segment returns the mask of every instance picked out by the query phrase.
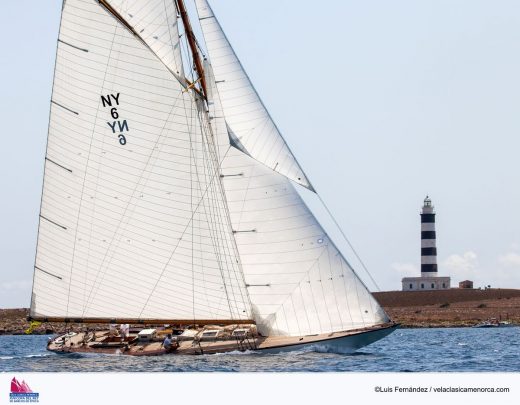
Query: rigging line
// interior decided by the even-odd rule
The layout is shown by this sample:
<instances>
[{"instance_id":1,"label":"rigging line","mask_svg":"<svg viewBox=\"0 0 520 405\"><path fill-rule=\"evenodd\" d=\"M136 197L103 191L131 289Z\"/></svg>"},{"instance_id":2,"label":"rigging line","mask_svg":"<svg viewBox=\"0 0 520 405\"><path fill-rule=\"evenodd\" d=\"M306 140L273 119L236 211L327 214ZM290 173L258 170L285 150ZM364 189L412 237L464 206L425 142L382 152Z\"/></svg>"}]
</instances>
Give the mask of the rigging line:
<instances>
[{"instance_id":1,"label":"rigging line","mask_svg":"<svg viewBox=\"0 0 520 405\"><path fill-rule=\"evenodd\" d=\"M196 37L194 36L193 35L195 42L195 43L197 47L201 53L203 57L203 59L206 59L206 57L205 53Z\"/></svg>"},{"instance_id":2,"label":"rigging line","mask_svg":"<svg viewBox=\"0 0 520 405\"><path fill-rule=\"evenodd\" d=\"M236 260L231 263L233 273L243 304L248 306L248 309L252 315L252 305L246 289L241 287L241 285L245 285L245 280L241 263L239 260L240 256L232 230L232 225L228 207L227 206L227 200L222 182L221 172L221 166L219 162L218 150L215 143L216 139L212 132L212 128L208 120L208 130L210 133L210 140L206 134L207 141L214 158L214 163L220 170L219 172L218 191L214 191L222 196L222 211L218 211L224 213L224 216L220 215L221 221L218 223L223 227L227 226L227 233L225 229L221 229L221 235L227 235L230 239L225 241L232 244L233 253L235 254ZM228 257L231 257L231 251L228 243L226 243L225 247L228 253ZM224 156L225 157L232 146L229 146ZM240 316L243 313L237 308L238 315ZM242 276L239 282L238 273Z\"/></svg>"},{"instance_id":3,"label":"rigging line","mask_svg":"<svg viewBox=\"0 0 520 405\"><path fill-rule=\"evenodd\" d=\"M194 109L191 107L191 121L189 135L191 148L190 149L190 160L194 152L194 145L198 146L199 144L196 139L193 141L193 134L198 135L199 125L198 111L194 115ZM220 259L213 240L211 236L212 229L211 228L210 218L207 212L206 203L206 199L203 199L202 208L206 219L205 222L207 226L207 231L209 232L211 241L212 253L214 254L220 271ZM198 167L198 163L199 155L195 159L195 163L190 164L190 171L195 167L196 183L200 186L196 189L202 193L202 182ZM202 257L201 255L202 269L202 276L205 292L207 292L207 288L205 278L205 273L203 265ZM192 279L193 289L193 305L195 308L195 278ZM193 193L193 173L190 178L191 184L191 190ZM217 312L221 309L221 299L217 307ZM199 234L199 243L201 243L202 235ZM196 319L195 313L193 313L193 319ZM196 101L192 100L192 107L195 102ZM201 149L204 146L201 142ZM203 213L199 212L199 217ZM202 222L201 217L198 222ZM192 237L192 247L193 245L193 235ZM195 151L200 152L198 148ZM194 275L193 269L192 271Z\"/></svg>"},{"instance_id":4,"label":"rigging line","mask_svg":"<svg viewBox=\"0 0 520 405\"><path fill-rule=\"evenodd\" d=\"M229 218L225 215L226 205L225 195L219 181L218 187L215 183L214 188L214 194L221 196L217 203L218 207L216 209L217 215L219 219L218 228L219 233L225 242L223 246L227 253L228 264L231 268L228 275L230 281L231 279L231 272L233 273L243 304L247 304L248 300L244 300L243 290L237 277L236 260L228 260L232 258L229 244L232 243L230 239L230 234L224 229L227 225L230 229ZM212 124L208 115L209 111L204 108L202 105L201 118L205 125L203 125L204 132L203 133L206 140L205 144L207 148L208 157L216 168L221 178L222 172L220 165L220 160L218 154L218 149L215 143L216 140ZM237 306L236 310L240 317L240 312ZM233 252L235 257L237 257L237 252ZM233 292L235 295L235 290L233 287ZM209 107L214 109L216 107Z\"/></svg>"},{"instance_id":5,"label":"rigging line","mask_svg":"<svg viewBox=\"0 0 520 405\"><path fill-rule=\"evenodd\" d=\"M363 324L363 326L366 326L364 315L360 304L360 298L358 284L359 284L358 281L362 283L360 279L358 277L357 281L355 278L354 280L354 284L357 300L357 308L359 311L361 321ZM365 294L366 292L366 286L365 288ZM352 271L355 274L353 271L353 268Z\"/></svg>"},{"instance_id":6,"label":"rigging line","mask_svg":"<svg viewBox=\"0 0 520 405\"><path fill-rule=\"evenodd\" d=\"M127 308L135 308L135 300L133 297L138 295L140 291L139 289L128 286L124 293L114 292L96 297L97 308L102 308L105 306L113 306L115 299L119 305L128 304ZM179 308L187 312L191 309L191 302L178 295L178 289L169 289L170 297L170 303L176 307L174 308ZM212 300L212 302L216 302L221 299L221 295L211 294L207 294ZM121 276L121 280L125 280L124 273ZM216 308L219 304L213 304L212 308ZM207 309L206 307L199 305L203 309ZM160 310L165 310L161 306ZM60 298L56 297L59 302Z\"/></svg>"},{"instance_id":7,"label":"rigging line","mask_svg":"<svg viewBox=\"0 0 520 405\"><path fill-rule=\"evenodd\" d=\"M207 229L210 236L212 251L217 261L218 269L221 275L222 282L225 288L227 282L222 276L223 272L222 267L223 260L222 247L218 242L220 240L216 234L218 231L213 227L217 226L217 222L212 221L212 214L209 210L215 211L214 206L211 205L211 202L217 202L215 197L211 196L208 198L203 200L201 215L203 210L203 212L206 218ZM193 142L201 147L197 150L203 163L203 172L199 171L198 165L195 163L195 171L197 179L197 183L199 186L198 190L202 192L201 186L203 182L208 184L208 172L212 167L206 163L206 155L205 151L207 146L204 141L203 131L204 131L200 114L200 107L196 100L195 100L197 108L196 114L193 115L193 122L192 124L195 129L194 133L199 136L199 130L202 137L202 142ZM231 309L231 301L226 293L226 301L228 308L230 318L233 319L233 315ZM208 190L208 194L211 194L213 188L213 184ZM212 176L216 176L215 172L209 178ZM218 308L222 308L220 304ZM204 272L201 273L204 277Z\"/></svg>"},{"instance_id":8,"label":"rigging line","mask_svg":"<svg viewBox=\"0 0 520 405\"><path fill-rule=\"evenodd\" d=\"M149 178L153 173L152 171L148 172L145 183L141 185L141 182L146 175L143 174L150 165L151 161L156 149L155 148L159 143L160 141L164 142L162 139L166 126L167 126L175 108L177 107L177 102L181 99L179 98L172 106L165 119L164 124L152 148L151 149L140 175L132 192L131 197L126 205L120 220L119 221L110 243L106 251L97 273L85 305L83 313L84 314L90 305L92 301L91 297L100 273L101 269L103 266L107 257L109 249L111 248L123 221L127 211L137 190L140 186L144 187ZM115 248L109 260L111 261L115 253ZM102 275L101 281L103 281L106 271ZM133 208L135 211L136 205L134 202ZM157 155L154 160L157 161ZM119 242L116 247L116 249L119 245Z\"/></svg>"},{"instance_id":9,"label":"rigging line","mask_svg":"<svg viewBox=\"0 0 520 405\"><path fill-rule=\"evenodd\" d=\"M305 304L305 300L302 292L302 288L301 283L298 287L300 294L300 296L307 322L309 334L312 333L312 330L310 321L307 309Z\"/></svg>"},{"instance_id":10,"label":"rigging line","mask_svg":"<svg viewBox=\"0 0 520 405\"><path fill-rule=\"evenodd\" d=\"M229 224L228 219L225 215L225 207L223 199L225 198L219 186L218 186L216 181L213 186L215 194L222 197L218 200L215 209L218 220L216 224L217 226L217 230L223 242L222 246L227 264L227 271L229 280L233 294L238 295L234 287L238 288L238 293L242 301L242 305L246 305L248 301L244 298L243 289L237 275L237 264L233 257L236 253L233 256L230 248L231 239L230 241L231 235L229 232L230 227ZM236 304L235 306L235 310L239 319L242 313ZM215 152L213 150L213 158L212 162L218 164L218 160L216 160ZM226 226L227 224L228 231L226 232ZM233 283L233 277L236 283Z\"/></svg>"},{"instance_id":11,"label":"rigging line","mask_svg":"<svg viewBox=\"0 0 520 405\"><path fill-rule=\"evenodd\" d=\"M309 274L314 268L317 264L319 267L319 261L326 250L324 249L319 255L316 259L314 259L310 265L310 267L305 271L303 276L299 280L297 285L299 285L304 282L305 278L308 278L309 280L310 281L310 277ZM276 314L280 309L295 292L297 287L295 287L287 296L283 302L278 305L279 306L275 309L271 311L271 314ZM311 293L312 291L312 282L310 282L310 287L311 285ZM324 330L321 327L321 322L319 322L320 324L320 330ZM317 311L316 312L319 321L319 315ZM313 302L314 300L314 293L313 295Z\"/></svg>"},{"instance_id":12,"label":"rigging line","mask_svg":"<svg viewBox=\"0 0 520 405\"><path fill-rule=\"evenodd\" d=\"M312 299L312 302L318 323L320 332L324 331L323 330L323 327L321 322L321 318L318 311L313 287L310 277L310 276L307 272L307 281L309 285L310 290Z\"/></svg>"},{"instance_id":13,"label":"rigging line","mask_svg":"<svg viewBox=\"0 0 520 405\"><path fill-rule=\"evenodd\" d=\"M230 313L230 318L234 318L233 311L229 302L229 290L235 299L234 301L235 305L234 311L238 314L239 312L236 300L237 295L231 280L230 272L232 271L232 264L230 269L230 261L226 254L226 250L227 240L226 235L222 232L220 220L221 216L220 211L220 204L217 205L211 205L208 207L209 211L208 217L214 217L218 220L210 222L211 228L211 238L218 261L220 276L224 285ZM212 183L212 193L217 194L215 187L215 183Z\"/></svg>"},{"instance_id":14,"label":"rigging line","mask_svg":"<svg viewBox=\"0 0 520 405\"><path fill-rule=\"evenodd\" d=\"M283 315L285 320L286 326L286 330L290 331L291 329L289 324L287 315L285 309L285 302L280 306L282 307Z\"/></svg>"},{"instance_id":15,"label":"rigging line","mask_svg":"<svg viewBox=\"0 0 520 405\"><path fill-rule=\"evenodd\" d=\"M299 335L301 336L302 334L301 330L300 325L299 319L297 314L295 305L294 304L293 294L291 294L290 298L290 302L294 313L297 326Z\"/></svg>"},{"instance_id":16,"label":"rigging line","mask_svg":"<svg viewBox=\"0 0 520 405\"><path fill-rule=\"evenodd\" d=\"M355 256L360 263L374 285L378 291L382 291L381 290L378 285L370 273L367 267L344 232L328 207L320 195L316 192L319 200L323 206L326 210L329 216L333 221L335 225L340 232L344 239L352 250ZM339 253L341 251L338 249ZM353 267L352 270L354 272Z\"/></svg>"},{"instance_id":17,"label":"rigging line","mask_svg":"<svg viewBox=\"0 0 520 405\"><path fill-rule=\"evenodd\" d=\"M334 300L336 307L340 320L342 328L344 328L343 316L342 318L341 313L341 312L340 308L338 304L338 301L336 293L336 286L334 280L334 276L332 270L332 265L329 246L328 248L327 246L327 256L329 268L331 285L332 285L332 289Z\"/></svg>"},{"instance_id":18,"label":"rigging line","mask_svg":"<svg viewBox=\"0 0 520 405\"><path fill-rule=\"evenodd\" d=\"M192 137L193 133L194 121L193 114L194 116L193 107L190 110L190 117L186 119L188 126L188 134L190 145L190 204L191 212L193 212L193 170L194 165L197 172L197 164L196 157L194 160L194 147ZM192 284L192 311L194 323L196 319L195 306L195 281L194 258L194 227L195 219L191 224L191 262ZM195 163L192 162L195 160Z\"/></svg>"},{"instance_id":19,"label":"rigging line","mask_svg":"<svg viewBox=\"0 0 520 405\"><path fill-rule=\"evenodd\" d=\"M231 232L231 240L237 263L238 267L238 271L241 277L242 283L246 285L245 275L244 273L243 266L238 246L233 230L230 211L228 205L228 200L226 196L225 188L223 184L223 180L224 179L220 178L219 187L224 198L223 201L224 206L227 220L228 228L228 232ZM252 317L253 311L252 303L249 292L245 287L245 296L246 298L245 303L247 303L249 308L248 309ZM231 145L229 145L222 158L219 164L219 167L222 167L222 163L227 156L231 149ZM214 141L215 143L215 137L213 137Z\"/></svg>"},{"instance_id":20,"label":"rigging line","mask_svg":"<svg viewBox=\"0 0 520 405\"><path fill-rule=\"evenodd\" d=\"M225 197L222 193L222 190L217 190L216 183L213 183L212 187L214 195L221 197L214 199L215 204L213 207L213 211L217 218L215 231L222 242L221 248L225 251L224 254L228 266L231 265L231 269L228 268L228 278L231 282L231 271L235 276L235 280L237 281L235 268L233 261L229 262L229 258L232 257L229 248L229 234L227 234L223 228L227 219L223 217L222 212L224 208L221 203ZM221 171L219 171L219 161L216 153L211 131L211 127L208 120L207 114L202 105L201 107L200 116L202 133L204 140L203 147L208 160L211 166L208 165L209 168L213 168L220 178ZM239 288L240 295L243 301L242 290ZM233 283L231 285L234 296L236 294L233 287ZM239 307L236 307L237 314L240 315Z\"/></svg>"},{"instance_id":21,"label":"rigging line","mask_svg":"<svg viewBox=\"0 0 520 405\"><path fill-rule=\"evenodd\" d=\"M66 314L68 315L72 283L73 273L76 256L76 247L78 236L79 225L83 203L83 196L87 177L89 161L91 156L92 146L96 129L94 124L92 129L87 156L86 169L83 176L82 186L80 196L80 202L75 227L74 242L72 252L72 256L70 272L69 285L67 296ZM114 45L114 41L118 28L118 24L114 25L114 29L108 57L102 82L102 87L105 86L107 76ZM99 99L94 120L94 123L97 122L98 116L100 112L100 106L101 102Z\"/></svg>"},{"instance_id":22,"label":"rigging line","mask_svg":"<svg viewBox=\"0 0 520 405\"><path fill-rule=\"evenodd\" d=\"M181 52L181 58L184 52L183 65L185 60L187 62L191 60L189 51L188 50L189 46L188 43L187 34L184 25L183 27L183 33L179 35L179 41ZM195 80L193 64L189 63L188 64L188 72L190 80L191 83Z\"/></svg>"},{"instance_id":23,"label":"rigging line","mask_svg":"<svg viewBox=\"0 0 520 405\"><path fill-rule=\"evenodd\" d=\"M87 281L90 275L91 253L91 245L95 219L98 209L98 202L97 202L99 183L102 163L107 157L102 153L98 159L98 164L95 178L94 199L92 202L93 206L91 210L91 215L90 228L88 236L88 244L86 266L84 274L84 283L85 287L83 289L83 302L85 302L85 298L87 291ZM118 51L115 57L108 57L107 70L110 66L117 72L119 68L121 57L120 53ZM101 152L105 151L106 140L107 136L102 136ZM113 48L115 40L115 34L111 46ZM112 55L112 51L110 55ZM117 34L117 27L116 32Z\"/></svg>"},{"instance_id":24,"label":"rigging line","mask_svg":"<svg viewBox=\"0 0 520 405\"><path fill-rule=\"evenodd\" d=\"M343 262L340 253L338 252L339 253L335 256L338 257L339 262L342 276L343 276L343 283L344 294L346 305L349 315L350 319L350 323L352 324L354 323L351 309L350 308L349 299L349 295L347 291L347 281L345 277L345 271L343 267Z\"/></svg>"},{"instance_id":25,"label":"rigging line","mask_svg":"<svg viewBox=\"0 0 520 405\"><path fill-rule=\"evenodd\" d=\"M316 191L301 166L292 152L266 107L243 66L221 26L210 5L207 4L209 12L213 19L209 20L205 26L211 26L212 30L202 30L203 37L208 45L208 36L215 32L219 33L222 36L224 44L223 48L228 48L232 57L235 61L245 78L258 102L263 108L267 117L269 118L273 126L280 136L282 142L291 155L297 167L302 174L302 178L307 182L308 186L303 186L314 192ZM197 15L200 21L201 14L198 6L197 9ZM302 185L305 183L302 179ZM201 23L202 28L203 23Z\"/></svg>"},{"instance_id":26,"label":"rigging line","mask_svg":"<svg viewBox=\"0 0 520 405\"><path fill-rule=\"evenodd\" d=\"M231 273L232 271L243 305L247 305L247 310L251 311L251 302L247 293L247 289L241 287L245 282L241 265L238 258L240 257L236 246L236 242L232 234L232 228L231 221L227 207L227 201L224 188L222 182L222 173L218 148L216 144L217 140L214 133L212 123L208 116L209 111L204 109L202 116L206 118L205 125L205 137L207 141L208 151L213 158L215 166L219 169L220 177L218 184L218 190L215 190L215 193L222 196L222 199L218 201L219 205L217 213L220 219L219 226L220 235L225 237L225 244L224 248L227 252L227 260L232 258L231 254L233 249L235 259L228 262L231 266L228 276L231 282ZM242 312L236 307L237 313L240 318ZM212 102L213 110L215 110L215 104ZM218 121L213 121L216 127ZM242 277L240 282L239 277L239 272ZM230 145L225 154L229 151ZM232 288L235 295L235 288ZM227 225L227 231L224 229ZM218 97L218 92L215 96ZM230 249L230 243L232 246Z\"/></svg>"},{"instance_id":27,"label":"rigging line","mask_svg":"<svg viewBox=\"0 0 520 405\"><path fill-rule=\"evenodd\" d=\"M124 27L138 39L167 69L183 87L186 87L189 83L186 82L186 78L182 77L178 74L172 71L170 67L165 64L162 60L144 40L120 14L104 0L98 0L99 4L113 17Z\"/></svg>"},{"instance_id":28,"label":"rigging line","mask_svg":"<svg viewBox=\"0 0 520 405\"><path fill-rule=\"evenodd\" d=\"M194 216L208 191L208 189L211 185L211 183L216 179L214 175L210 184L206 188L190 218L184 229L167 262L163 268L157 280L142 309L140 315L144 311L151 297L155 291L167 268L181 241L193 220L194 220Z\"/></svg>"},{"instance_id":29,"label":"rigging line","mask_svg":"<svg viewBox=\"0 0 520 405\"><path fill-rule=\"evenodd\" d=\"M223 203L228 226L228 232L231 232L231 242L233 246L233 250L236 256L236 263L238 267L238 271L243 285L246 285L244 270L236 238L233 232L233 228L229 206L223 181L223 177L220 177L218 185L223 197ZM216 162L222 176L222 165L232 147L229 143L222 157L219 156L220 146L218 134L219 122L226 132L224 134L226 139L228 139L227 126L222 118L217 118L213 121L215 129L213 132L212 122L208 119L208 127L211 137L211 144L215 151ZM212 108L216 117L223 117L222 106L220 96L211 67L209 75L210 79L213 83L213 99ZM253 316L253 305L247 288L240 288L242 298L243 297L242 290L244 290L245 298L244 303L247 304L250 316ZM251 181L251 177L248 181L248 188ZM243 204L246 203L244 199Z\"/></svg>"},{"instance_id":30,"label":"rigging line","mask_svg":"<svg viewBox=\"0 0 520 405\"><path fill-rule=\"evenodd\" d=\"M326 310L329 321L330 327L330 332L334 331L332 320L329 309L329 305L328 305L327 301L323 284L322 266L320 266L320 262L318 261L317 265L318 269L319 278L319 284L321 289L324 305ZM328 247L326 247L326 251L328 251Z\"/></svg>"},{"instance_id":31,"label":"rigging line","mask_svg":"<svg viewBox=\"0 0 520 405\"><path fill-rule=\"evenodd\" d=\"M202 287L204 292L202 297L206 299L206 303L208 303L207 290L208 292L208 282L206 279L206 270L213 267L209 266L204 267L204 261L202 251L200 253ZM204 230L208 230L211 236L211 226L206 208L205 200L202 206L206 217L205 220L199 218L199 228L201 228L200 223L205 222L208 229L204 228ZM197 163L198 156L195 160L195 170L197 177L195 182L199 187L196 189L202 193L202 181L199 174ZM191 148L190 149L190 159L192 158L193 150L193 145L200 146L196 139L192 139L192 130L189 134ZM213 317L220 313L222 298L219 294L218 304L214 308ZM218 265L218 256L215 251L215 247L212 238L210 238L212 244L206 244L209 249L213 248L213 252L217 259L217 267ZM197 126L198 120L194 119L193 109L192 107L191 112L192 115L191 124L193 128ZM192 303L194 309L195 307L195 278L192 279L193 291L193 301ZM199 249L202 250L202 235L199 231L198 238ZM192 185L191 191L193 189L193 177L189 177ZM194 311L193 316L194 322L196 318ZM190 163L190 170L192 170L193 165ZM216 290L220 294L220 289ZM198 132L198 126L197 129L194 133ZM218 286L222 285L219 281ZM191 273L195 274L193 269ZM210 196L209 200L211 200ZM193 245L193 238L192 243Z\"/></svg>"},{"instance_id":32,"label":"rigging line","mask_svg":"<svg viewBox=\"0 0 520 405\"><path fill-rule=\"evenodd\" d=\"M176 66L179 70L182 75L184 70L182 63L182 56L180 51L179 53L181 60L181 66L177 66L178 61L176 57L177 56L175 52L175 47L172 34L171 26L169 18L169 14L167 12L166 0L163 3L165 12L166 20L166 24L168 28L168 32L170 37L171 49L173 56L174 61ZM177 12L176 1L171 1L175 6L176 15L172 17L175 18L175 25L177 33L176 37L178 40L176 45L180 45L180 34L178 28Z\"/></svg>"},{"instance_id":33,"label":"rigging line","mask_svg":"<svg viewBox=\"0 0 520 405\"><path fill-rule=\"evenodd\" d=\"M219 250L226 250L224 245L227 240L219 226L221 223L221 217L217 198L212 198L213 205L209 207L216 218L213 222L214 228L210 231L215 235L210 238L214 244L215 254L217 257L219 268L224 286L228 303L231 318L233 319L233 312L230 304L226 278L223 266L222 254L224 257L226 253ZM203 159L208 162L204 166L204 174L207 174L206 169L212 171L212 176L218 176L220 179L220 173L218 170L218 161L212 157L209 140L205 134L206 129L204 117L206 118L204 106L197 102L197 116L203 141L201 143L202 153ZM212 193L217 197L222 197L215 188L215 182L212 182L211 189ZM230 284L232 293L235 298L235 293L232 282ZM235 311L239 314L238 306L235 299ZM228 280L231 281L231 277L228 269ZM211 214L209 214L208 219L211 218Z\"/></svg>"},{"instance_id":34,"label":"rigging line","mask_svg":"<svg viewBox=\"0 0 520 405\"><path fill-rule=\"evenodd\" d=\"M244 176L248 178L247 184L243 194L242 204L241 205L239 218L237 223L237 227L238 229L241 225L242 219L244 212L244 208L246 203L247 197L250 191L250 186L252 181L255 176L256 169L255 165L251 164L248 166L249 171L248 175L244 174ZM246 168L244 171L247 170Z\"/></svg>"},{"instance_id":35,"label":"rigging line","mask_svg":"<svg viewBox=\"0 0 520 405\"><path fill-rule=\"evenodd\" d=\"M129 286L134 286L135 282L147 281L142 274L136 271L129 270L136 262L120 260L118 265L114 266L114 268L112 276L116 278L121 278L120 284L123 284L123 282L130 283ZM163 286L167 285L173 287L179 287L182 285L191 285L188 281L184 281L183 278L187 278L187 276L180 276L174 283L167 281L163 281ZM206 283L216 286L214 288L206 287L206 290L220 292L219 288L216 288L221 286L221 281L212 281L208 280ZM60 259L67 257L54 252L52 255L42 253L42 257L49 259ZM41 239L47 244L59 251L59 245L54 244L45 239ZM189 263L185 261L179 261L181 265L188 265ZM184 266L180 266L180 270L189 270ZM218 277L215 274L210 276L214 279ZM219 268L211 267L212 270L217 270ZM280 283L272 285L285 285ZM218 297L220 296L213 295L213 297ZM127 282L128 279L133 280ZM80 280L77 284L81 284ZM289 284L295 284L294 282ZM199 274L203 273L196 273Z\"/></svg>"},{"instance_id":36,"label":"rigging line","mask_svg":"<svg viewBox=\"0 0 520 405\"><path fill-rule=\"evenodd\" d=\"M222 265L223 263L223 256L221 250L223 250L223 245L219 243L225 240L219 232L217 222L213 220L213 217L218 217L218 209L208 200L209 206L203 205L209 228L211 241L213 246L213 252L216 257L219 271L224 287L227 287L227 283ZM208 171L211 171L211 158L207 157L207 152L205 151L207 146L203 143L201 152L204 160L204 176L208 177ZM229 298L227 294L226 295L231 318L233 316L233 312L229 303ZM211 190L211 194L217 195L215 192L214 183L212 183ZM201 125L200 129L202 137L204 138L204 130ZM216 170L212 175L217 175ZM199 120L202 124L202 120L199 116ZM214 202L218 204L218 202L214 200Z\"/></svg>"}]
</instances>

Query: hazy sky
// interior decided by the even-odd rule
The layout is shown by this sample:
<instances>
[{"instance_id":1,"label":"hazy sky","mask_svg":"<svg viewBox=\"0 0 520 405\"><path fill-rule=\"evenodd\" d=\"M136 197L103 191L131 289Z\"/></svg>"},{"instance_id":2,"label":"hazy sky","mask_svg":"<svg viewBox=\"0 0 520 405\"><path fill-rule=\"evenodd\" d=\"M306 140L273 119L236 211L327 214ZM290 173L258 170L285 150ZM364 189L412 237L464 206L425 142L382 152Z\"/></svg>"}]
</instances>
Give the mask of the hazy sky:
<instances>
[{"instance_id":1,"label":"hazy sky","mask_svg":"<svg viewBox=\"0 0 520 405\"><path fill-rule=\"evenodd\" d=\"M463 279L475 280L477 286L520 287L520 1L449 0L337 1L277 0L215 0L210 3L250 77L306 173L329 206L382 290L399 289L401 277L419 275L420 251L419 209L426 194L430 194L437 211L438 256L440 274L451 276L454 284ZM55 52L62 1L20 0L3 4L3 16L0 28L1 121L0 180L2 222L0 226L0 307L29 306ZM364 273L347 248L345 254L363 277Z\"/></svg>"}]
</instances>

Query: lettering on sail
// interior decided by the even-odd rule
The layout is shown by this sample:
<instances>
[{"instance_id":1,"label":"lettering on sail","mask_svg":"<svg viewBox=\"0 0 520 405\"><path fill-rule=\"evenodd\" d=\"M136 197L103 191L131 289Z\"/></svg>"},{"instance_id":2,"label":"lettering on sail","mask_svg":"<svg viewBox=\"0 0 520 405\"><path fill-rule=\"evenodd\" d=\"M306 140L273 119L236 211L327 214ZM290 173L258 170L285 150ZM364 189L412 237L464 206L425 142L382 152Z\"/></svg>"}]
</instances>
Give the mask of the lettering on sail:
<instances>
[{"instance_id":1,"label":"lettering on sail","mask_svg":"<svg viewBox=\"0 0 520 405\"><path fill-rule=\"evenodd\" d=\"M120 93L115 94L117 95L111 94L106 95L101 95L102 104L104 108L110 108L110 115L115 120L111 122L107 122L107 124L110 128L114 134L119 133L118 137L120 145L125 145L127 141L125 136L123 132L128 132L129 128L127 120L119 120L119 114L117 108L119 105L119 101Z\"/></svg>"}]
</instances>

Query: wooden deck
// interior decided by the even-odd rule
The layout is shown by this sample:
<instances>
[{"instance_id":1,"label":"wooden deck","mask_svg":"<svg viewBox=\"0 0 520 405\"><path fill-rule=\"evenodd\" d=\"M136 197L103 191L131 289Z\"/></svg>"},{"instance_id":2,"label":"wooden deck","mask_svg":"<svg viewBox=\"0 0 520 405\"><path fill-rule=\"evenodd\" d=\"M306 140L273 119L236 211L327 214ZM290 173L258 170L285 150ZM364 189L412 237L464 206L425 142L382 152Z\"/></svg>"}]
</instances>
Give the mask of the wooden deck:
<instances>
[{"instance_id":1,"label":"wooden deck","mask_svg":"<svg viewBox=\"0 0 520 405\"><path fill-rule=\"evenodd\" d=\"M291 337L286 336L264 337L258 336L240 340L232 338L204 341L190 340L180 341L179 346L176 350L168 352L162 347L162 341L139 342L132 336L128 342L123 342L117 338L107 339L108 331L96 333L95 339L92 339L92 335L81 332L70 337L65 338L63 343L58 342L57 339L49 342L47 349L58 353L90 353L119 354L141 356L174 355L195 355L221 353L234 351L261 350L266 350L318 343L385 329L394 328L395 324L385 324L373 327L341 332Z\"/></svg>"}]
</instances>

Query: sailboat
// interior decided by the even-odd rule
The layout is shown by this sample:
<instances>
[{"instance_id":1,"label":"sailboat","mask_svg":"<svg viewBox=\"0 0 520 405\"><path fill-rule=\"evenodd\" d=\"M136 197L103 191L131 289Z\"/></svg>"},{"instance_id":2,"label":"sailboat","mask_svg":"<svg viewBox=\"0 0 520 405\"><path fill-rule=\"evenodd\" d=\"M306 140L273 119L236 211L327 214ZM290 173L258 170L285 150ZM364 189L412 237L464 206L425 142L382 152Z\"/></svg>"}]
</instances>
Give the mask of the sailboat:
<instances>
[{"instance_id":1,"label":"sailboat","mask_svg":"<svg viewBox=\"0 0 520 405\"><path fill-rule=\"evenodd\" d=\"M30 313L31 321L108 325L106 330L71 331L48 341L48 349L57 352L96 352L138 355L218 353L239 350L282 351L313 347L348 353L385 337L396 328L302 199L300 192L316 193L312 185L281 135L232 48L207 0L194 0L203 38L196 38L184 0L64 0L62 10L52 94Z\"/></svg>"}]
</instances>

